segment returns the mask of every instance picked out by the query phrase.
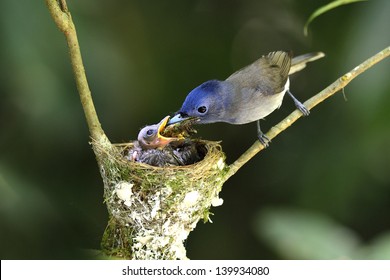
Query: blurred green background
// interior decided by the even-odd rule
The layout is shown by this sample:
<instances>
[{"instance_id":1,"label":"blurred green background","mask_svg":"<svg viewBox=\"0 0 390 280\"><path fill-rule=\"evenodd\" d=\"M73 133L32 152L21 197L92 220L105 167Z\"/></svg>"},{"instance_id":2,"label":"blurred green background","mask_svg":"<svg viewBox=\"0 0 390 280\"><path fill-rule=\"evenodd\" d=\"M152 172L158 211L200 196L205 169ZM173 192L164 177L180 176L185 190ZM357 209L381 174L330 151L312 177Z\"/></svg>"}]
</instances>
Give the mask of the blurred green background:
<instances>
[{"instance_id":1,"label":"blurred green background","mask_svg":"<svg viewBox=\"0 0 390 280\"><path fill-rule=\"evenodd\" d=\"M340 7L316 19L310 27L309 37L302 36L304 23L312 12L330 1L292 0L272 1L246 0L140 1L118 0L99 2L89 0L79 1L67 0L77 28L87 74L97 110L105 132L113 142L126 142L136 138L138 131L143 125L155 123L168 114L177 111L189 90L207 80L224 78L262 55L275 50L293 50L296 55L313 51L324 51L327 56L292 77L292 92L303 102L367 58L389 45L390 0L368 1ZM390 259L390 63L387 59L359 77L345 88L346 101L340 93L313 109L310 117L302 119L274 140L269 148L254 158L226 183L220 196L225 200L223 206L212 209L213 224L200 224L187 240L188 258L198 259ZM0 258L19 259L83 258L78 249L98 249L107 220L107 212L102 200L103 187L93 153L88 143L88 131L74 82L64 37L56 28L43 1L19 1L5 0L0 3L1 68L0 89ZM204 139L221 140L230 164L256 140L255 124L239 126L214 124L198 127L198 135ZM287 97L282 107L261 123L265 132L294 109L293 102Z\"/></svg>"}]
</instances>

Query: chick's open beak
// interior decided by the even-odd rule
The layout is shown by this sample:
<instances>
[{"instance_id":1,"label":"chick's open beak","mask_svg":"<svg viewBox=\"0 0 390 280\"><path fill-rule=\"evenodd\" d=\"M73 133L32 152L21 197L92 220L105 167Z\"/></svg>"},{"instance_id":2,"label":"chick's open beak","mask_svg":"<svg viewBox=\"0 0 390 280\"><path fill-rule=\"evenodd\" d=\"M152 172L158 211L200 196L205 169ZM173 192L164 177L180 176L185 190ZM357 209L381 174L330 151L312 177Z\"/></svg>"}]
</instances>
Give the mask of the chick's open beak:
<instances>
[{"instance_id":1,"label":"chick's open beak","mask_svg":"<svg viewBox=\"0 0 390 280\"><path fill-rule=\"evenodd\" d=\"M171 117L167 116L158 124L157 137L156 141L158 142L158 146L161 148L165 147L167 145L171 142L176 141L183 139L185 138L181 136L175 137L166 137L161 134L164 130L167 125L170 118Z\"/></svg>"}]
</instances>

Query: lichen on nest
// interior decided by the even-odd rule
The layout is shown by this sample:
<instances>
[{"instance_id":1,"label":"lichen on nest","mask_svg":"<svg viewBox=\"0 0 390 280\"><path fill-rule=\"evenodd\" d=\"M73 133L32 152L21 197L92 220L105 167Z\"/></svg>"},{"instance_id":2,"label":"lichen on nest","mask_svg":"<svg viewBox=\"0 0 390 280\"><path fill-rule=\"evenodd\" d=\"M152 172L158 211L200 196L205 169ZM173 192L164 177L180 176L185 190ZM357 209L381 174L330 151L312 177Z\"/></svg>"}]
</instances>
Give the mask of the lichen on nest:
<instances>
[{"instance_id":1,"label":"lichen on nest","mask_svg":"<svg viewBox=\"0 0 390 280\"><path fill-rule=\"evenodd\" d=\"M225 156L218 142L195 140L204 146L206 152L202 161L190 165L158 167L127 160L123 155L132 147L133 143L117 144L108 149L93 140L92 145L98 160L104 184L104 200L107 205L110 219L102 239L102 249L106 254L122 258L137 259L186 259L186 252L183 243L194 228L199 220L209 221L210 207L222 205L222 200L218 196L224 182L224 177L228 168L225 162Z\"/></svg>"}]
</instances>

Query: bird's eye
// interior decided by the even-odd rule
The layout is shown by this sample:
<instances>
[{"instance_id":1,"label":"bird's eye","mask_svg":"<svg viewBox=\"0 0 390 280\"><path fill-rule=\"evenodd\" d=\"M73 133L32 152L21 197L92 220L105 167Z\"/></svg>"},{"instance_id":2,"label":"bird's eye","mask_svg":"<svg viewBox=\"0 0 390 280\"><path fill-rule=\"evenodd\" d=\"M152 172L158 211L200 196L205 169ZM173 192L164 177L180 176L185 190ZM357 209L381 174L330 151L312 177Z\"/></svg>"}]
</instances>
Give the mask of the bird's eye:
<instances>
[{"instance_id":1,"label":"bird's eye","mask_svg":"<svg viewBox=\"0 0 390 280\"><path fill-rule=\"evenodd\" d=\"M206 113L207 109L207 107L205 106L200 106L197 110L198 112L202 114Z\"/></svg>"},{"instance_id":2,"label":"bird's eye","mask_svg":"<svg viewBox=\"0 0 390 280\"><path fill-rule=\"evenodd\" d=\"M146 135L148 136L152 136L154 134L154 130L150 129L148 131L147 129Z\"/></svg>"}]
</instances>

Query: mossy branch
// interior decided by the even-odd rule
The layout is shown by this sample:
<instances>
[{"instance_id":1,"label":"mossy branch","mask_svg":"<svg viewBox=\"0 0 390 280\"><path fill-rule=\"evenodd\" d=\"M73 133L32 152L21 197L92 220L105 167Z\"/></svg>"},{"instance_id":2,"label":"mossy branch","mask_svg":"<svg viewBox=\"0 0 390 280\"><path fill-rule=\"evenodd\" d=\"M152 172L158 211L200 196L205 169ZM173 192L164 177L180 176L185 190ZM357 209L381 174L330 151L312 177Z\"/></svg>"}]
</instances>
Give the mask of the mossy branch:
<instances>
[{"instance_id":1,"label":"mossy branch","mask_svg":"<svg viewBox=\"0 0 390 280\"><path fill-rule=\"evenodd\" d=\"M355 78L370 68L390 55L390 46L383 50L368 59L338 79L326 88L305 102L304 105L309 109L313 108L323 101L341 90ZM229 166L230 168L225 177L226 180L236 173L239 169L264 148L264 146L257 140L251 147L234 162ZM271 140L290 126L302 116L302 114L299 110L295 110L283 120L269 130L265 135Z\"/></svg>"},{"instance_id":2,"label":"mossy branch","mask_svg":"<svg viewBox=\"0 0 390 280\"><path fill-rule=\"evenodd\" d=\"M81 102L85 115L90 134L91 137L97 141L105 143L109 145L110 143L103 130L99 121L94 105L86 76L79 45L75 26L73 23L71 15L69 11L65 0L46 0L47 6L57 26L64 34L69 48L69 52L74 75Z\"/></svg>"}]
</instances>

